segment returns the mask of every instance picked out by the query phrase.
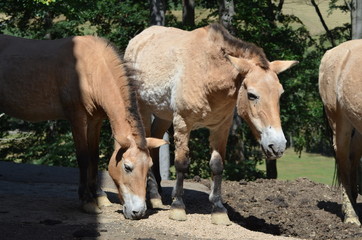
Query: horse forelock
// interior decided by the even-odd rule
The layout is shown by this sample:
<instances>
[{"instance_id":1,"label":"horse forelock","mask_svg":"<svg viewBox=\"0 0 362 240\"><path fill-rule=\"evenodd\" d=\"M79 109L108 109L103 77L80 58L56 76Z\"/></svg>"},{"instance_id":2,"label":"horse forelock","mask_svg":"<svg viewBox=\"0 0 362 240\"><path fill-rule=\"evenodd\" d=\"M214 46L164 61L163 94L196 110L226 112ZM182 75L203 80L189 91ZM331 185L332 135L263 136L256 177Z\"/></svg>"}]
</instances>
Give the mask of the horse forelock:
<instances>
[{"instance_id":1,"label":"horse forelock","mask_svg":"<svg viewBox=\"0 0 362 240\"><path fill-rule=\"evenodd\" d=\"M248 59L252 59L257 65L266 70L269 69L269 62L262 48L258 47L253 43L243 41L231 35L222 25L217 23L213 23L208 26L209 34L210 38L214 41L219 43L224 50L228 53L236 57L242 57Z\"/></svg>"},{"instance_id":2,"label":"horse forelock","mask_svg":"<svg viewBox=\"0 0 362 240\"><path fill-rule=\"evenodd\" d=\"M106 54L110 54L112 58L111 62L115 65L112 66L113 74L115 78L122 95L125 104L126 112L126 120L130 125L132 130L132 134L135 138L137 146L141 149L147 149L147 144L145 138L145 132L143 124L140 116L139 109L137 101L137 95L134 78L136 74L136 70L134 69L128 64L121 59L121 55L116 47L110 42L104 39L106 43Z\"/></svg>"}]
</instances>

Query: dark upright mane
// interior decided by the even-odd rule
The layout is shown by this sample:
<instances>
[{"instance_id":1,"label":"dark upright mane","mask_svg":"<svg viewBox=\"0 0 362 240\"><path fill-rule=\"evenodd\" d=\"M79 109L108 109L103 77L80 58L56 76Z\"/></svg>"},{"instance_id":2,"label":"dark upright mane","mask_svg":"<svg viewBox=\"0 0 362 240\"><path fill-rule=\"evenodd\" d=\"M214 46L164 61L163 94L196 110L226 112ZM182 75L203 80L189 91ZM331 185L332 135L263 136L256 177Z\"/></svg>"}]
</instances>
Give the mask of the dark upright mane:
<instances>
[{"instance_id":1,"label":"dark upright mane","mask_svg":"<svg viewBox=\"0 0 362 240\"><path fill-rule=\"evenodd\" d=\"M107 49L111 49L111 52L114 58L113 63L115 63L114 70L122 95L124 101L126 105L126 119L130 124L132 129L132 133L135 138L137 146L142 149L147 149L147 144L145 140L145 132L144 128L143 123L140 116L137 98L136 88L133 79L137 71L135 70L122 60L121 55L118 50L110 41L104 40L107 44Z\"/></svg>"},{"instance_id":2,"label":"dark upright mane","mask_svg":"<svg viewBox=\"0 0 362 240\"><path fill-rule=\"evenodd\" d=\"M221 25L217 23L213 23L208 26L209 35L213 41L218 42L221 46L227 53L232 55L236 57L242 57L248 59L252 59L256 61L257 65L264 69L269 69L269 62L265 55L264 50L252 43L246 42L239 39L233 36Z\"/></svg>"}]
</instances>

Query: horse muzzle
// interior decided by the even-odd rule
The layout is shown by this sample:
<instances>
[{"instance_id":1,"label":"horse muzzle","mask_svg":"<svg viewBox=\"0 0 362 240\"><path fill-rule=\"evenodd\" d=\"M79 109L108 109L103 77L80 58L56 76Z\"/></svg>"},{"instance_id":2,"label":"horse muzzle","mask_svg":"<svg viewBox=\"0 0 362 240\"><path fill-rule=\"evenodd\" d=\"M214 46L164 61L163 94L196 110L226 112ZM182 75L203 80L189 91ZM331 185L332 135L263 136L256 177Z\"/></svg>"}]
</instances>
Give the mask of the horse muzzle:
<instances>
[{"instance_id":1,"label":"horse muzzle","mask_svg":"<svg viewBox=\"0 0 362 240\"><path fill-rule=\"evenodd\" d=\"M126 219L137 220L138 220L145 216L145 214L147 209L146 205L144 208L138 209L130 207L128 208L127 206L123 206L123 212Z\"/></svg>"},{"instance_id":2,"label":"horse muzzle","mask_svg":"<svg viewBox=\"0 0 362 240\"><path fill-rule=\"evenodd\" d=\"M261 138L260 143L263 151L267 158L267 159L272 160L279 158L282 156L285 150L286 146L286 140L284 134L282 130L277 130L273 127L264 128L261 134Z\"/></svg>"},{"instance_id":3,"label":"horse muzzle","mask_svg":"<svg viewBox=\"0 0 362 240\"><path fill-rule=\"evenodd\" d=\"M136 220L140 219L145 216L147 208L145 201L145 200L136 195L127 194L128 196L124 198L123 213L126 219Z\"/></svg>"}]
</instances>

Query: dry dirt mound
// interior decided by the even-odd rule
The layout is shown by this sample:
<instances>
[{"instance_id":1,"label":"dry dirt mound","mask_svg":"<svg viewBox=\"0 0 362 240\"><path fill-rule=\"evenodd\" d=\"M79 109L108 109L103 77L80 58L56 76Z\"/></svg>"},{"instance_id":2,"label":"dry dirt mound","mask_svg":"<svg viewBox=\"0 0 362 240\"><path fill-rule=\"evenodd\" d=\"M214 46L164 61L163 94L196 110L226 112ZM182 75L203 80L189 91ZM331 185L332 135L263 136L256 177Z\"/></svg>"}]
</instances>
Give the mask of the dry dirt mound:
<instances>
[{"instance_id":1,"label":"dry dirt mound","mask_svg":"<svg viewBox=\"0 0 362 240\"><path fill-rule=\"evenodd\" d=\"M304 178L293 181L270 180L260 179L254 182L237 182L227 181L223 183L223 195L224 201L228 205L229 215L233 221L248 229L276 235L291 236L300 238L321 240L326 239L362 239L362 229L356 225L343 223L341 213L341 198L340 189L326 185L313 182ZM358 208L361 213L362 205L358 203Z\"/></svg>"}]
</instances>

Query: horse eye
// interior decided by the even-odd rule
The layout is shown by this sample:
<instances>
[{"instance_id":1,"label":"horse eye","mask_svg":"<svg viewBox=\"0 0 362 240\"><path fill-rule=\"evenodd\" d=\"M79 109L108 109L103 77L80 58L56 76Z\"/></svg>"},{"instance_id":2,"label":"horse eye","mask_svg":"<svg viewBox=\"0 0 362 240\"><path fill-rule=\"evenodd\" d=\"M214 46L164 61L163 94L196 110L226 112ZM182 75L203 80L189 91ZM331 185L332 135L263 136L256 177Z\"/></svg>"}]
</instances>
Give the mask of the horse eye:
<instances>
[{"instance_id":1,"label":"horse eye","mask_svg":"<svg viewBox=\"0 0 362 240\"><path fill-rule=\"evenodd\" d=\"M252 101L253 101L259 98L258 96L254 94L249 92L247 95L248 95L248 99Z\"/></svg>"},{"instance_id":2,"label":"horse eye","mask_svg":"<svg viewBox=\"0 0 362 240\"><path fill-rule=\"evenodd\" d=\"M127 173L131 173L133 169L133 167L132 166L128 164L125 164L123 165L125 170Z\"/></svg>"}]
</instances>

